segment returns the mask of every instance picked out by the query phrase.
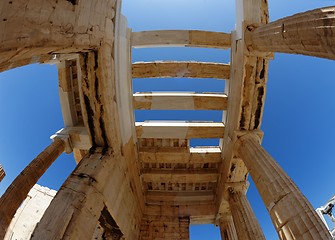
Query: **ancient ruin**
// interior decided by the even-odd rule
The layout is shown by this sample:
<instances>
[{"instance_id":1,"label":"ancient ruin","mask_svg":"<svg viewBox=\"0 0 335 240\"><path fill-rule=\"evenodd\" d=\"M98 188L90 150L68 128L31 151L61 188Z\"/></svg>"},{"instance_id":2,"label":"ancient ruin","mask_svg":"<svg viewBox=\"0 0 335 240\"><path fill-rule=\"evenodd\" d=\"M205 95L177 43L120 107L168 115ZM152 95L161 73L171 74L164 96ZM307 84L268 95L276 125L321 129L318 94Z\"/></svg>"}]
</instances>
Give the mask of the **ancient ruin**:
<instances>
[{"instance_id":1,"label":"ancient ruin","mask_svg":"<svg viewBox=\"0 0 335 240\"><path fill-rule=\"evenodd\" d=\"M7 230L6 235L4 239L29 239L37 224L40 220L53 198L56 194L56 190L50 190L49 188L43 187L37 184L35 184L28 194L26 198L20 206L16 212Z\"/></svg>"},{"instance_id":2,"label":"ancient ruin","mask_svg":"<svg viewBox=\"0 0 335 240\"><path fill-rule=\"evenodd\" d=\"M57 64L59 79L59 91L65 127L52 136L53 142L36 157L13 182L0 199L0 239L4 238L15 213L37 181L62 152L73 153L78 165L59 190L31 235L31 239L189 239L189 223L203 224L207 223L219 225L222 239L265 239L261 229L246 196L248 173L252 177L272 220L280 239L331 239L331 235L308 201L289 177L261 145L263 133L260 129L265 98L268 66L274 52L301 54L331 59L335 59L335 7L328 7L301 13L269 23L267 0L238 0L236 29L230 33L189 30L165 30L132 32L127 25L126 17L121 15L121 0L38 0L30 1L19 0L15 1L3 1L0 5L2 17L1 23L0 72L35 62ZM146 48L151 46L159 47L174 46L231 49L231 63L184 62L172 61L131 63L131 48ZM227 85L226 92L221 94L197 93L132 93L132 78L163 78L167 77L208 78L222 79ZM135 122L134 113L135 109L194 110L221 110L225 112L222 122L158 121ZM220 146L212 146L191 148L188 140L192 138L221 138ZM0 180L5 176L0 165ZM27 7L20 11L22 4Z\"/></svg>"}]
</instances>

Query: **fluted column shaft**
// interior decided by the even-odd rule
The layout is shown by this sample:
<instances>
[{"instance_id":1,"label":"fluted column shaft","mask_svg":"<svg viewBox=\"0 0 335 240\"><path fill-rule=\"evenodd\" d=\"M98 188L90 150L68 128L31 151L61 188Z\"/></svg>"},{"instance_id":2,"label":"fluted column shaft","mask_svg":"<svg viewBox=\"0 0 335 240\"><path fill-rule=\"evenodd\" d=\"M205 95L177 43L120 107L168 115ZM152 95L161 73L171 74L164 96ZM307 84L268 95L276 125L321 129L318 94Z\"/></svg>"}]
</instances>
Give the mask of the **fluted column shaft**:
<instances>
[{"instance_id":1,"label":"fluted column shaft","mask_svg":"<svg viewBox=\"0 0 335 240\"><path fill-rule=\"evenodd\" d=\"M2 166L1 165L0 163L0 183L2 181L5 176L6 175L4 170Z\"/></svg>"},{"instance_id":2,"label":"fluted column shaft","mask_svg":"<svg viewBox=\"0 0 335 240\"><path fill-rule=\"evenodd\" d=\"M238 240L238 239L235 227L232 216L224 216L220 218L219 223L221 238L223 240Z\"/></svg>"},{"instance_id":3,"label":"fluted column shaft","mask_svg":"<svg viewBox=\"0 0 335 240\"><path fill-rule=\"evenodd\" d=\"M251 31L246 43L249 49L264 52L280 52L307 55L331 59L335 59L335 6L331 7L326 7L313 10L280 19L271 23L258 27Z\"/></svg>"},{"instance_id":4,"label":"fluted column shaft","mask_svg":"<svg viewBox=\"0 0 335 240\"><path fill-rule=\"evenodd\" d=\"M64 141L58 138L55 138L54 141L31 162L15 179L7 189L0 199L0 239L3 239L7 229L15 213L20 205L25 199L31 188L35 185L38 180L65 149L65 145Z\"/></svg>"},{"instance_id":5,"label":"fluted column shaft","mask_svg":"<svg viewBox=\"0 0 335 240\"><path fill-rule=\"evenodd\" d=\"M331 239L328 231L308 201L293 182L284 171L276 162L260 145L258 137L251 133L240 138L237 143L237 153L243 160L267 208L280 239L310 240L317 239Z\"/></svg>"},{"instance_id":6,"label":"fluted column shaft","mask_svg":"<svg viewBox=\"0 0 335 240\"><path fill-rule=\"evenodd\" d=\"M238 239L249 240L253 239L258 240L265 239L264 235L257 220L251 207L249 202L244 193L237 191L235 192L229 189L229 204L231 211L235 227L237 233Z\"/></svg>"}]
</instances>

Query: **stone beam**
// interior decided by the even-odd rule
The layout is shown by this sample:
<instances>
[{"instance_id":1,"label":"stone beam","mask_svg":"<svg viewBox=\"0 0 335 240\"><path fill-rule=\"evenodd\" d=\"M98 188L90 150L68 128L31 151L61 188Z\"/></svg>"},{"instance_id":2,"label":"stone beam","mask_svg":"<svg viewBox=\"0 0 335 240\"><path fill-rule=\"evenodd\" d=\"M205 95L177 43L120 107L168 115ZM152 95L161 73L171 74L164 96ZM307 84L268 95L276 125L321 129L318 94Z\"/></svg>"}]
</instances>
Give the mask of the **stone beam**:
<instances>
[{"instance_id":1,"label":"stone beam","mask_svg":"<svg viewBox=\"0 0 335 240\"><path fill-rule=\"evenodd\" d=\"M70 1L65 0L53 1L36 0L32 1L19 0L17 1L6 1L1 4L1 12L2 20L0 23L0 35L2 36L0 42L0 69L3 70L18 66L36 62L41 62L40 56L47 60L49 54L60 53L69 53L78 52L89 49L94 49L100 46L101 42L113 42L113 24L115 13L115 0L102 1L101 4L93 4L90 0Z\"/></svg>"},{"instance_id":2,"label":"stone beam","mask_svg":"<svg viewBox=\"0 0 335 240\"><path fill-rule=\"evenodd\" d=\"M134 101L134 109L145 110L225 110L227 107L228 98L227 95L218 93L202 93L162 92L152 92L150 93L136 93L133 95Z\"/></svg>"},{"instance_id":3,"label":"stone beam","mask_svg":"<svg viewBox=\"0 0 335 240\"><path fill-rule=\"evenodd\" d=\"M85 126L89 129L93 147L114 147L119 145L121 140L122 144L126 145L134 135L135 131L133 123L132 95L131 90L130 59L130 48L128 43L129 39L126 20L118 20L123 27L116 27L115 46L108 44L102 44L98 50L86 53L80 55L81 81L81 92L83 100L82 113Z\"/></svg>"},{"instance_id":4,"label":"stone beam","mask_svg":"<svg viewBox=\"0 0 335 240\"><path fill-rule=\"evenodd\" d=\"M221 176L218 184L216 201L218 209L224 200L225 192L230 182L243 182L247 181L248 171L241 160L236 158L233 150L236 139L236 131L247 130L259 130L261 126L265 98L267 77L268 73L268 55L260 57L251 54L245 47L245 23L255 24L259 25L268 23L268 0L236 0L237 27L236 31L232 33L231 70L230 81L228 81L228 92L227 94L229 99L227 113L222 121L227 123L223 140L219 143L223 150L222 155L223 163L221 167Z\"/></svg>"},{"instance_id":5,"label":"stone beam","mask_svg":"<svg viewBox=\"0 0 335 240\"><path fill-rule=\"evenodd\" d=\"M0 72L1 72L15 68L20 67L31 64L42 63L48 63L52 61L53 61L54 58L56 58L56 54L43 54L42 52L38 54L41 54L37 56L33 56L34 53L31 53L26 59L25 56L19 56L13 59L9 59L10 57L9 55L8 57L8 61L6 62L1 62L0 60ZM4 55L7 53L0 53L0 55Z\"/></svg>"},{"instance_id":6,"label":"stone beam","mask_svg":"<svg viewBox=\"0 0 335 240\"><path fill-rule=\"evenodd\" d=\"M31 188L35 185L38 180L65 149L65 142L59 138L55 138L53 142L34 159L14 180L11 184L7 189L0 199L0 239L3 239L7 229L16 211L27 196Z\"/></svg>"},{"instance_id":7,"label":"stone beam","mask_svg":"<svg viewBox=\"0 0 335 240\"><path fill-rule=\"evenodd\" d=\"M117 118L118 114L117 109L117 104L114 100L115 98L115 78L112 70L114 67L114 63L112 53L113 51L112 46L105 44L97 51L80 55L81 74L82 73L81 85L84 103L83 114L83 118L85 125L89 129L93 147L102 147L115 146L116 140L120 138L119 131L113 131L119 123Z\"/></svg>"},{"instance_id":8,"label":"stone beam","mask_svg":"<svg viewBox=\"0 0 335 240\"><path fill-rule=\"evenodd\" d=\"M217 213L213 204L213 203L204 202L203 204L197 203L199 204L183 205L176 206L166 205L148 204L145 208L145 215L150 216L157 217L161 216L172 217L190 217L190 224L214 224Z\"/></svg>"},{"instance_id":9,"label":"stone beam","mask_svg":"<svg viewBox=\"0 0 335 240\"><path fill-rule=\"evenodd\" d=\"M183 61L157 61L153 62L137 62L133 63L132 68L132 77L135 78L198 78L204 78L225 79L229 79L230 69L230 65L228 64L205 62L197 62L191 61L187 62Z\"/></svg>"},{"instance_id":10,"label":"stone beam","mask_svg":"<svg viewBox=\"0 0 335 240\"><path fill-rule=\"evenodd\" d=\"M148 191L146 194L146 203L148 204L169 205L173 206L178 205L192 205L206 202L210 203L214 201L214 196L213 191L209 190L210 191L156 191Z\"/></svg>"},{"instance_id":11,"label":"stone beam","mask_svg":"<svg viewBox=\"0 0 335 240\"><path fill-rule=\"evenodd\" d=\"M215 169L206 169L194 170L190 169L186 170L170 170L150 169L142 169L141 173L143 181L148 182L160 182L183 183L201 183L216 182L218 177L218 171Z\"/></svg>"},{"instance_id":12,"label":"stone beam","mask_svg":"<svg viewBox=\"0 0 335 240\"><path fill-rule=\"evenodd\" d=\"M182 217L190 217L191 219L191 223L197 223L199 224L204 223L208 223L207 220L209 219L213 219L213 224L217 212L216 212L215 208L213 204L199 204L197 205L183 205L177 206L155 205L147 205L145 208L145 214L151 216L159 216Z\"/></svg>"},{"instance_id":13,"label":"stone beam","mask_svg":"<svg viewBox=\"0 0 335 240\"><path fill-rule=\"evenodd\" d=\"M140 162L147 163L188 163L192 164L197 163L221 163L221 149L218 147L205 147L187 148L169 147L171 148L165 147L139 147L139 158Z\"/></svg>"},{"instance_id":14,"label":"stone beam","mask_svg":"<svg viewBox=\"0 0 335 240\"><path fill-rule=\"evenodd\" d=\"M154 31L150 31L132 32L132 47L138 48L151 47L193 47L214 48L225 49L230 48L230 42L231 38L229 33L217 32L204 31L192 30L158 30Z\"/></svg>"},{"instance_id":15,"label":"stone beam","mask_svg":"<svg viewBox=\"0 0 335 240\"><path fill-rule=\"evenodd\" d=\"M237 153L244 161L257 188L269 213L280 239L331 239L329 232L311 205L298 188L284 171L268 153L261 147L258 136L254 134L247 134L239 138L237 146Z\"/></svg>"},{"instance_id":16,"label":"stone beam","mask_svg":"<svg viewBox=\"0 0 335 240\"><path fill-rule=\"evenodd\" d=\"M65 60L60 61L57 65L58 72L59 88L59 95L62 112L63 119L65 127L69 127L76 126L79 124L83 124L82 120L80 100L78 79L80 76L78 69L79 64L76 58L75 59Z\"/></svg>"},{"instance_id":17,"label":"stone beam","mask_svg":"<svg viewBox=\"0 0 335 240\"><path fill-rule=\"evenodd\" d=\"M280 19L271 23L260 26L256 26L248 25L246 32L247 38L246 45L250 51L267 52L278 52L298 54L320 57L322 58L335 59L335 52L334 48L335 42L335 6L330 7L325 7L309 11Z\"/></svg>"},{"instance_id":18,"label":"stone beam","mask_svg":"<svg viewBox=\"0 0 335 240\"><path fill-rule=\"evenodd\" d=\"M222 138L224 131L224 124L219 122L199 122L165 121L151 121L147 122L135 122L137 137L140 138L177 138L181 139L200 138Z\"/></svg>"}]
</instances>

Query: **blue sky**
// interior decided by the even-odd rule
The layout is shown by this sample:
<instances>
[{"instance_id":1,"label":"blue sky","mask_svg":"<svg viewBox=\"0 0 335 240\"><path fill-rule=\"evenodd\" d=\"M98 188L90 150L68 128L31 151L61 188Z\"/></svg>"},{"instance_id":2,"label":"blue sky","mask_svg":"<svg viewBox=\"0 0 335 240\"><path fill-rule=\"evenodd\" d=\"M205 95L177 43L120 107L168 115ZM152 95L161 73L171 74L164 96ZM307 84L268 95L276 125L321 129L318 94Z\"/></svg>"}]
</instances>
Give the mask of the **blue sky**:
<instances>
[{"instance_id":1,"label":"blue sky","mask_svg":"<svg viewBox=\"0 0 335 240\"><path fill-rule=\"evenodd\" d=\"M310 201L315 208L325 203L335 192L334 184L335 132L335 78L334 80L335 61L303 56L282 54L275 53L275 59L270 62L266 101L262 125L262 129L265 133L262 145L280 164ZM7 187L26 165L51 142L49 137L63 126L58 94L57 71L54 65L32 65L8 71L0 74L0 161L7 175L0 185L0 195ZM135 31L158 29L192 29L230 32L234 29L235 21L234 1L210 0L123 0L123 13L127 16L129 26ZM229 51L208 49L191 49L169 48L167 49L137 49L133 51L133 61L178 60L211 61L229 63ZM134 79L134 91L192 91L223 92L225 82L216 80L174 79L154 80ZM299 12L324 6L334 5L334 1L316 0L273 1L269 3L271 21ZM140 121L145 119L198 120L221 120L221 113L215 111L175 112L157 111L153 113L146 111L136 111L136 119ZM40 184L57 190L62 183L75 166L72 156L63 154L39 181ZM267 212L251 179L251 185L247 195L267 239L278 239ZM210 239L214 240L221 239L217 228L210 226L191 226L191 240ZM215 139L205 144L218 144ZM204 143L192 140L192 145Z\"/></svg>"}]
</instances>

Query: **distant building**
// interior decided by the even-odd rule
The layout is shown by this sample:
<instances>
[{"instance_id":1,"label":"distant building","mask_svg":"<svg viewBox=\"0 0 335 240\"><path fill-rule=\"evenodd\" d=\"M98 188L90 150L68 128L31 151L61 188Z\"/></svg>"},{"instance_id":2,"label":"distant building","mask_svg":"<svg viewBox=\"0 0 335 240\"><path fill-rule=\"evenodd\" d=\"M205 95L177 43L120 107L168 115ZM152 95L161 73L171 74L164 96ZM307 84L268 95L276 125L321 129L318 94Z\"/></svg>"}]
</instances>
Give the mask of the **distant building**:
<instances>
[{"instance_id":1,"label":"distant building","mask_svg":"<svg viewBox=\"0 0 335 240\"><path fill-rule=\"evenodd\" d=\"M57 191L35 184L33 188L30 191L27 197L24 202L20 206L10 224L5 236L5 240L23 240L30 239L32 233L35 228L36 224L39 222L50 203L55 195L56 195Z\"/></svg>"}]
</instances>

